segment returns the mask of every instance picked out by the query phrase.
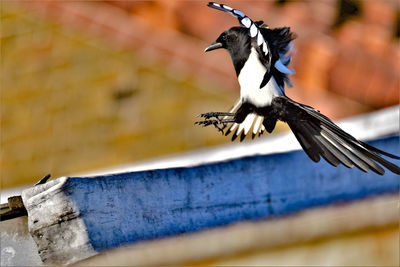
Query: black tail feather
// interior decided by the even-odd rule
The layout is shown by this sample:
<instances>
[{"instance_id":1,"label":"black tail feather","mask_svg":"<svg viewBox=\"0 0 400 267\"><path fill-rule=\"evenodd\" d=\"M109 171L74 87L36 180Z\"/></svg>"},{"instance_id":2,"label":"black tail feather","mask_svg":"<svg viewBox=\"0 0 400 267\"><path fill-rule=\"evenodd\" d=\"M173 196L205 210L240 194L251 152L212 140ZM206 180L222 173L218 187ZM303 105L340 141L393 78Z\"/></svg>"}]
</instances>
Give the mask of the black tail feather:
<instances>
[{"instance_id":1,"label":"black tail feather","mask_svg":"<svg viewBox=\"0 0 400 267\"><path fill-rule=\"evenodd\" d=\"M301 130L296 125L289 122L288 123L288 124L294 134L296 138L299 142L303 149L309 157L309 158L315 162L319 162L320 160L320 150L319 150L317 145L312 140L309 135L308 135Z\"/></svg>"},{"instance_id":2,"label":"black tail feather","mask_svg":"<svg viewBox=\"0 0 400 267\"><path fill-rule=\"evenodd\" d=\"M378 164L382 165L394 173L400 174L400 167L382 158L382 155L396 159L400 159L400 157L378 149L358 140L349 134L345 132L325 116L318 111L309 106L303 105L283 96L274 99L273 103L275 112L280 120L287 122L303 149L313 161L318 162L321 156L329 163L334 166L342 164L350 168L354 166L365 172L370 170L382 176L386 171Z\"/></svg>"}]
</instances>

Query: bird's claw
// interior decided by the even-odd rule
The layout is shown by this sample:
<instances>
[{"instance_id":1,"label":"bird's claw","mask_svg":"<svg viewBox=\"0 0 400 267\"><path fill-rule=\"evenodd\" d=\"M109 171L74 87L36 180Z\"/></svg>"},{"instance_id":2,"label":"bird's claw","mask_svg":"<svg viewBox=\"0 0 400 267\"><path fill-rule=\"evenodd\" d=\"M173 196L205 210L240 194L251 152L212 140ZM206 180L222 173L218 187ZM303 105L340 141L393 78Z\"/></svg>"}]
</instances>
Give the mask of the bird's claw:
<instances>
[{"instance_id":1,"label":"bird's claw","mask_svg":"<svg viewBox=\"0 0 400 267\"><path fill-rule=\"evenodd\" d=\"M204 113L199 115L198 117L205 118L207 120L214 117L218 120L219 120L218 115L214 112L207 112L209 113Z\"/></svg>"},{"instance_id":2,"label":"bird's claw","mask_svg":"<svg viewBox=\"0 0 400 267\"><path fill-rule=\"evenodd\" d=\"M206 126L212 125L220 132L223 134L224 134L224 129L226 126L226 124L222 122L221 121L221 120L217 118L215 119L206 119L203 121L199 121L195 122L195 124L200 125L204 126L202 127L208 127ZM222 127L218 125L222 124Z\"/></svg>"},{"instance_id":3,"label":"bird's claw","mask_svg":"<svg viewBox=\"0 0 400 267\"><path fill-rule=\"evenodd\" d=\"M216 129L223 134L224 134L224 130L227 126L229 122L230 123L234 121L233 118L228 119L228 117L234 117L235 115L234 113L226 112L207 112L209 113L204 113L197 116L205 119L203 120L205 121L199 121L194 124L201 125L205 127L213 124Z\"/></svg>"}]
</instances>

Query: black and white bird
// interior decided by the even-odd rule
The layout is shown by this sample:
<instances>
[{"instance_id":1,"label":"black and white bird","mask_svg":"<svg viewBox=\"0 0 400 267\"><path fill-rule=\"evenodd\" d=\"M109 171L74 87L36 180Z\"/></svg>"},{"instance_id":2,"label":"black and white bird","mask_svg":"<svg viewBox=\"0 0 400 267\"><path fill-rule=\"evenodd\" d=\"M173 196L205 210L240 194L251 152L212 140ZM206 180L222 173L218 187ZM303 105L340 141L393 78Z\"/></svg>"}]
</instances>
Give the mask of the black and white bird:
<instances>
[{"instance_id":1,"label":"black and white bird","mask_svg":"<svg viewBox=\"0 0 400 267\"><path fill-rule=\"evenodd\" d=\"M400 174L400 167L384 159L382 155L395 159L400 159L400 157L378 149L356 139L341 129L328 118L312 107L293 101L285 95L285 84L292 86L288 75L295 73L288 68L291 58L292 42L295 36L288 27L277 28L271 29L261 21L254 22L242 12L226 5L210 2L208 6L215 9L226 12L238 19L241 26L231 28L225 31L211 44L206 48L205 52L223 48L228 51L232 59L240 87L240 98L229 112L211 112L199 115L205 119L195 123L204 126L213 125L220 131L226 135L232 132L232 141L240 136L240 141L251 134L252 138L266 131L272 133L278 120L287 123L305 152L316 163L322 157L333 166L344 165L350 168L355 166L366 173L369 169L382 176L385 172L380 164L396 174Z\"/></svg>"}]
</instances>

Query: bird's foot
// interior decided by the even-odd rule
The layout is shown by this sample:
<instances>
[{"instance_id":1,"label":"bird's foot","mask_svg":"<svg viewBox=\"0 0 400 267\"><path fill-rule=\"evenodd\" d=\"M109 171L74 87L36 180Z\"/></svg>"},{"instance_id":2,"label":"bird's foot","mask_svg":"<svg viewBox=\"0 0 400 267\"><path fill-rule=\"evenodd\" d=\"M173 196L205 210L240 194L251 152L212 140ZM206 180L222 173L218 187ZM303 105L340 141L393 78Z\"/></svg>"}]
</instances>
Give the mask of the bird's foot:
<instances>
[{"instance_id":1,"label":"bird's foot","mask_svg":"<svg viewBox=\"0 0 400 267\"><path fill-rule=\"evenodd\" d=\"M211 112L207 113L201 114L198 116L204 118L204 121L198 121L194 124L201 125L204 127L208 127L206 126L212 125L220 132L224 135L224 130L229 122L230 123L235 122L235 120L233 119L219 118L222 116L226 117L228 116L232 116L236 115L234 113L220 112ZM213 118L215 119L210 119Z\"/></svg>"},{"instance_id":2,"label":"bird's foot","mask_svg":"<svg viewBox=\"0 0 400 267\"><path fill-rule=\"evenodd\" d=\"M226 125L224 124L221 125L223 126L220 126L221 124L220 120L216 119L212 120L213 119L206 119L208 120L194 122L196 123L194 124L201 125L204 127L208 127L206 126L212 125L219 131L223 134L224 133L224 129Z\"/></svg>"},{"instance_id":3,"label":"bird's foot","mask_svg":"<svg viewBox=\"0 0 400 267\"><path fill-rule=\"evenodd\" d=\"M207 112L209 113L204 113L197 116L200 117L207 119L205 120L212 118L217 118L215 119L219 120L219 117L224 116L224 117L227 116L235 116L235 114L234 113L224 112Z\"/></svg>"}]
</instances>

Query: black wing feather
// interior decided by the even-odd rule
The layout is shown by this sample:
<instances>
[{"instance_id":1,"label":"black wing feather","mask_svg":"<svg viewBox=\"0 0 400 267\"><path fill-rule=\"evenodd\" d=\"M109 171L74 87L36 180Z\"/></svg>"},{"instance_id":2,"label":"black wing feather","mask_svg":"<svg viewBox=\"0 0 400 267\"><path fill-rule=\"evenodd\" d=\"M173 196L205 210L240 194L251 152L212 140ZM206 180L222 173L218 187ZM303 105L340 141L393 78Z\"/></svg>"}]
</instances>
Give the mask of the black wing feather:
<instances>
[{"instance_id":1,"label":"black wing feather","mask_svg":"<svg viewBox=\"0 0 400 267\"><path fill-rule=\"evenodd\" d=\"M288 123L295 136L308 156L314 161L318 161L320 155L331 164L336 167L341 163L347 167L351 168L355 165L361 170L366 172L371 170L382 176L385 172L379 163L394 173L400 174L400 167L381 157L384 155L396 159L400 159L400 157L383 151L358 140L344 131L330 120L330 119L313 108L296 102L284 96L274 98L272 104L274 113L278 119Z\"/></svg>"},{"instance_id":2,"label":"black wing feather","mask_svg":"<svg viewBox=\"0 0 400 267\"><path fill-rule=\"evenodd\" d=\"M267 84L271 76L273 76L280 88L284 88L285 81L291 87L291 82L289 78L286 74L282 73L273 67L276 61L283 55L287 54L290 47L290 43L297 37L293 32L291 32L289 27L284 27L282 28L276 28L272 29L266 28L260 28L260 32L268 43L271 54L267 58L262 52L260 48L257 48L258 53L261 63L266 67L268 71L264 76L264 78L260 87L261 88L266 84ZM288 62L283 62L286 66L290 63L290 59Z\"/></svg>"}]
</instances>

